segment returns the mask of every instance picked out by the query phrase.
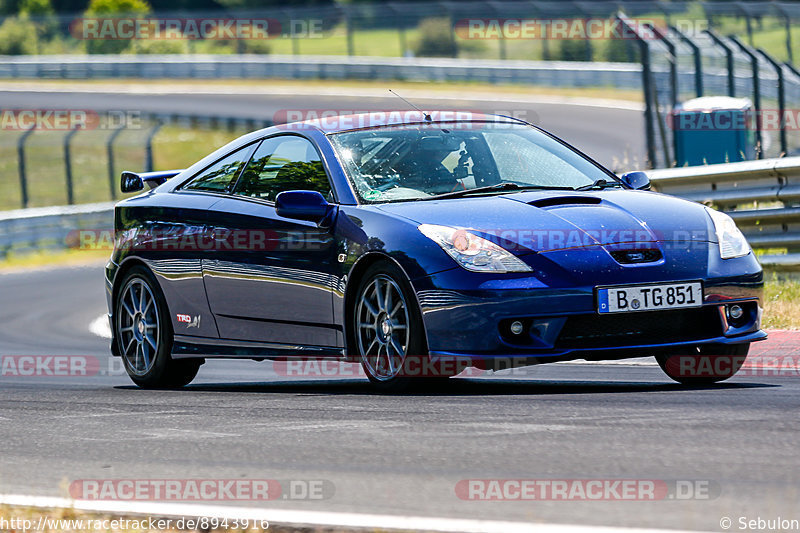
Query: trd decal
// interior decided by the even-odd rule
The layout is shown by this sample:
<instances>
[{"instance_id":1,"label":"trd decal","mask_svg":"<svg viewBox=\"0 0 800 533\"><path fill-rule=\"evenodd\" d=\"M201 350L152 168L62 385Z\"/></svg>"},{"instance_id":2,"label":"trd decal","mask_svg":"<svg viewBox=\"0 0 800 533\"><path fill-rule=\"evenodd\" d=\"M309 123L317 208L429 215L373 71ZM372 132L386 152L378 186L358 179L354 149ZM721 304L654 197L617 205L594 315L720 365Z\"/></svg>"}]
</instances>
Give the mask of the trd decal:
<instances>
[{"instance_id":1,"label":"trd decal","mask_svg":"<svg viewBox=\"0 0 800 533\"><path fill-rule=\"evenodd\" d=\"M176 318L177 322L185 323L187 328L191 328L194 327L199 328L200 326L201 316L199 315L192 317L190 315L180 314L176 314Z\"/></svg>"}]
</instances>

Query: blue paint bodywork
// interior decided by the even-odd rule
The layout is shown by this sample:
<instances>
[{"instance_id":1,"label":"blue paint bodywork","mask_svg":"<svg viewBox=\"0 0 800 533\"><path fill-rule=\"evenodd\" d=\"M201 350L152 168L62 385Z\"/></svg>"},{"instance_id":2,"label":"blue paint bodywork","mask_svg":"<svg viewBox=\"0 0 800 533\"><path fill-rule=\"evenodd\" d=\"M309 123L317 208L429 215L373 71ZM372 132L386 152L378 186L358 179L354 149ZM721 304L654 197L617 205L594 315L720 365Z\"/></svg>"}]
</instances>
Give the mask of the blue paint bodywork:
<instances>
[{"instance_id":1,"label":"blue paint bodywork","mask_svg":"<svg viewBox=\"0 0 800 533\"><path fill-rule=\"evenodd\" d=\"M153 271L165 295L175 335L173 357L273 357L277 356L348 357L347 334L350 298L365 265L374 260L393 260L407 274L421 311L431 358L464 359L488 367L494 358L511 358L522 364L563 359L632 357L707 343L746 343L767 337L760 327L762 271L753 253L733 259L721 260L714 225L702 205L653 192L623 189L578 192L545 190L466 198L360 205L327 135L335 132L308 124L299 127L275 127L251 133L221 148L152 191L120 202L115 209L115 249L105 272L111 323L114 297L124 271L132 264L144 264ZM317 148L335 194L328 216L320 223L279 217L272 203L224 194L179 190L183 183L228 153L269 136L285 133L307 137ZM597 286L686 281L702 281L704 307L681 319L682 311L633 313L609 318L597 315ZM531 267L532 273L479 273L465 270L417 228L422 223L464 228L505 248ZM216 231L263 232L273 237L275 245L257 249L205 249L169 246L174 235L207 235ZM746 303L751 320L735 328L727 323L722 305L735 301ZM622 264L611 254L632 249L647 249L660 256L652 262ZM537 334L517 343L502 332L509 320L521 320ZM192 330L174 317L178 314L203 317ZM291 247L292 235L303 235L303 246ZM620 330L624 321L633 333ZM665 323L653 325L653 316Z\"/></svg>"}]
</instances>

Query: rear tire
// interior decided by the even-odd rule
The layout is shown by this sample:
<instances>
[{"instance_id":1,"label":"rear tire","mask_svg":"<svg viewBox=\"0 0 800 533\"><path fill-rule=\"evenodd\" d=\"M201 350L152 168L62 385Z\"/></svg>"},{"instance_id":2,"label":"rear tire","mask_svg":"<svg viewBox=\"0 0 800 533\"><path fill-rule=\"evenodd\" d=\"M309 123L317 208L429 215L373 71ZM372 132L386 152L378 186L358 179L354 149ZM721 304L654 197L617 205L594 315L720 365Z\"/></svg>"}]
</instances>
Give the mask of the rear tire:
<instances>
[{"instance_id":1,"label":"rear tire","mask_svg":"<svg viewBox=\"0 0 800 533\"><path fill-rule=\"evenodd\" d=\"M173 360L170 354L173 342L173 333L168 311L164 297L152 273L142 266L136 266L126 273L114 302L114 316L115 338L126 371L133 382L139 387L149 389L183 387L193 380L204 361L196 359Z\"/></svg>"},{"instance_id":2,"label":"rear tire","mask_svg":"<svg viewBox=\"0 0 800 533\"><path fill-rule=\"evenodd\" d=\"M705 385L720 382L730 378L738 372L746 359L749 349L750 343L726 345L721 344L701 345L685 353L673 355L657 355L656 360L664 372L672 379L680 383L688 385Z\"/></svg>"}]
</instances>

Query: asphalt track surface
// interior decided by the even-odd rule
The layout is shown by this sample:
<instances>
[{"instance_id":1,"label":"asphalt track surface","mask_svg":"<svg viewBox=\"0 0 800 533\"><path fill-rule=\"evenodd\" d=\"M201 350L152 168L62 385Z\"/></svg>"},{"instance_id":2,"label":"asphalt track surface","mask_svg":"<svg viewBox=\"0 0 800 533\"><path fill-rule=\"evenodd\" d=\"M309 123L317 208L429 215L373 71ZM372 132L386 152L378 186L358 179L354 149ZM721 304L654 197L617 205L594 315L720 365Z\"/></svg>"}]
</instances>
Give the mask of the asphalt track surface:
<instances>
[{"instance_id":1,"label":"asphalt track surface","mask_svg":"<svg viewBox=\"0 0 800 533\"><path fill-rule=\"evenodd\" d=\"M164 94L96 92L91 94L52 89L43 89L29 93L23 90L5 91L0 86L0 109L89 109L99 112L111 110L185 114L198 114L242 118L275 119L285 117L287 112L310 113L328 111L343 112L405 109L407 105L395 97L354 95L345 96L290 94L288 89L280 94L240 94L212 93ZM536 96L518 95L519 101L493 101L484 96L482 100L453 97L412 98L415 104L427 110L463 110L516 116L533 123L561 137L600 162L616 170L634 170L642 168L645 150L643 113L630 104L620 107L569 104L569 99L559 103L544 99L547 103L536 101ZM514 99L518 96L505 94L496 98Z\"/></svg>"},{"instance_id":2,"label":"asphalt track surface","mask_svg":"<svg viewBox=\"0 0 800 533\"><path fill-rule=\"evenodd\" d=\"M0 375L0 493L67 497L70 484L83 479L231 479L326 480L335 490L320 501L278 500L257 504L269 508L577 524L720 530L720 519L730 516L737 531L740 519L800 518L800 456L797 452L800 381L796 375L737 377L717 387L691 388L674 384L654 365L543 365L521 374L453 379L436 389L423 389L400 395L377 395L362 377L285 376L269 362L234 361L206 363L193 385L181 391L145 391L134 388L108 353L107 341L89 332L88 325L105 311L101 266L50 269L0 275L0 355L67 355L94 358L101 369L96 375L49 377ZM269 116L282 108L385 108L386 100L321 97L308 106L308 98L210 95L136 95L0 92L4 107L87 108L159 110ZM642 480L673 485L675 480L690 481L698 488L709 487L710 497L648 501L473 501L460 499L455 489L460 481L472 479ZM641 113L604 108L530 104L541 124L608 164L628 150L641 154ZM466 102L489 112L516 109L512 104ZM228 505L256 505L239 501L222 501Z\"/></svg>"},{"instance_id":3,"label":"asphalt track surface","mask_svg":"<svg viewBox=\"0 0 800 533\"><path fill-rule=\"evenodd\" d=\"M288 377L267 362L234 361L206 363L194 384L181 391L145 391L134 388L108 355L107 341L88 332L88 324L104 312L102 265L0 274L0 355L81 355L97 358L100 370L97 375L52 377L0 376L0 493L66 496L71 482L95 479L226 479L325 480L336 490L319 501L278 500L257 504L269 508L600 525L623 525L720 531L720 518L749 518L798 518L800 463L797 446L800 381L796 375L736 377L725 384L699 389L672 384L656 366L564 364L537 366L523 375L456 378L441 387L397 395L378 395L362 377ZM471 501L458 498L456 484L466 479L621 479L692 482L701 490L708 485L710 498L637 501ZM227 505L254 505L246 502L225 501Z\"/></svg>"}]
</instances>

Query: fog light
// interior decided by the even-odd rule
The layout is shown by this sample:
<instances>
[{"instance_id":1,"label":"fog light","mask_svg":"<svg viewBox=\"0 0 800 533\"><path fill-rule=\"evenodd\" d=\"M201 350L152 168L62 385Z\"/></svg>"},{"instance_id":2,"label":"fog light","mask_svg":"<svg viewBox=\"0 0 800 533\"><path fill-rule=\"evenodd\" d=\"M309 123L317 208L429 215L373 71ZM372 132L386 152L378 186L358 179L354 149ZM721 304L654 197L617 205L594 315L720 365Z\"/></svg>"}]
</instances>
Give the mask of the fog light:
<instances>
[{"instance_id":1,"label":"fog light","mask_svg":"<svg viewBox=\"0 0 800 533\"><path fill-rule=\"evenodd\" d=\"M522 322L518 321L515 321L511 323L510 328L511 333L515 335L520 335L523 331L524 328Z\"/></svg>"},{"instance_id":2,"label":"fog light","mask_svg":"<svg viewBox=\"0 0 800 533\"><path fill-rule=\"evenodd\" d=\"M729 306L728 311L729 317L734 320L738 320L743 316L744 312L743 308L739 305L733 305Z\"/></svg>"}]
</instances>

